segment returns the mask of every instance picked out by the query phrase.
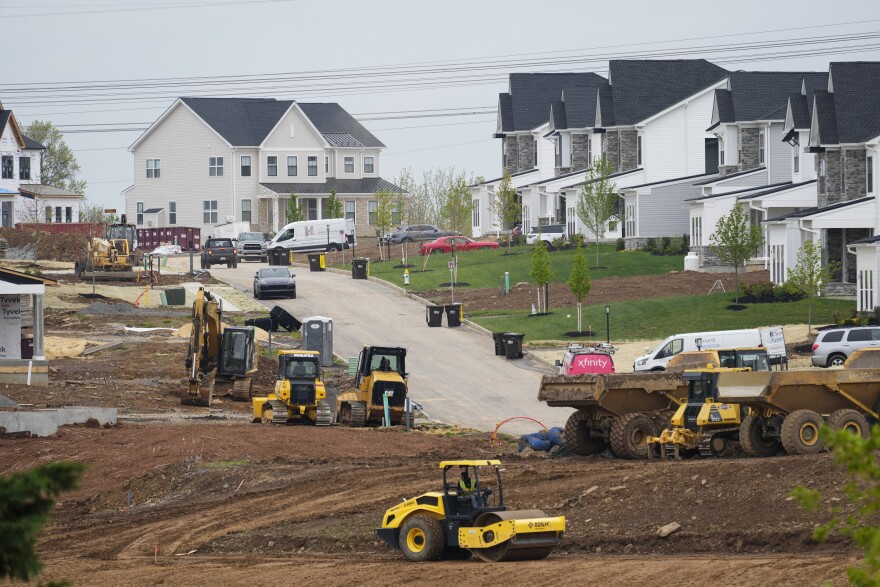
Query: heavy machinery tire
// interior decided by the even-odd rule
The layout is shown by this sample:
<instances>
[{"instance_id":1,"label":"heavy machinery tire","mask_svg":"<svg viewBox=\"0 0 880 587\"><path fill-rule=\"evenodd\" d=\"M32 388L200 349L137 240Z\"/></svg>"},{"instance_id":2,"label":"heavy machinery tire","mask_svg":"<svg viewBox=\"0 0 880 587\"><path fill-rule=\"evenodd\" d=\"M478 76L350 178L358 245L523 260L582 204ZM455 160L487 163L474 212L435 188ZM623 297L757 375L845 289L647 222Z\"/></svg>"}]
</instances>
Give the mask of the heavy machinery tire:
<instances>
[{"instance_id":1,"label":"heavy machinery tire","mask_svg":"<svg viewBox=\"0 0 880 587\"><path fill-rule=\"evenodd\" d=\"M784 419L781 429L781 441L787 453L793 455L819 453L824 447L824 442L820 437L819 431L824 422L819 414L811 410L796 410L787 415Z\"/></svg>"},{"instance_id":2,"label":"heavy machinery tire","mask_svg":"<svg viewBox=\"0 0 880 587\"><path fill-rule=\"evenodd\" d=\"M646 414L632 413L614 419L611 428L610 441L611 449L616 457L630 459L640 459L647 458L649 446L647 440L649 436L655 436L656 432L652 421Z\"/></svg>"},{"instance_id":3,"label":"heavy machinery tire","mask_svg":"<svg viewBox=\"0 0 880 587\"><path fill-rule=\"evenodd\" d=\"M847 430L863 438L867 438L869 429L868 422L864 415L856 410L850 409L842 409L831 413L827 421L827 425L834 430Z\"/></svg>"},{"instance_id":4,"label":"heavy machinery tire","mask_svg":"<svg viewBox=\"0 0 880 587\"><path fill-rule=\"evenodd\" d=\"M563 437L565 448L574 453L585 456L596 454L603 451L606 443L601 440L592 439L589 434L592 418L590 414L584 411L578 410L569 417L566 423L563 433Z\"/></svg>"},{"instance_id":5,"label":"heavy machinery tire","mask_svg":"<svg viewBox=\"0 0 880 587\"><path fill-rule=\"evenodd\" d=\"M432 561L438 560L443 554L445 546L445 541L442 527L439 521L426 515L417 514L406 520L401 527L399 539L400 548L407 560L415 562Z\"/></svg>"},{"instance_id":6,"label":"heavy machinery tire","mask_svg":"<svg viewBox=\"0 0 880 587\"><path fill-rule=\"evenodd\" d=\"M778 439L765 437L762 428L762 421L760 417L752 415L748 415L743 418L740 428L740 434L739 438L741 446L744 452L751 456L763 457L772 456L778 453L781 447Z\"/></svg>"}]
</instances>

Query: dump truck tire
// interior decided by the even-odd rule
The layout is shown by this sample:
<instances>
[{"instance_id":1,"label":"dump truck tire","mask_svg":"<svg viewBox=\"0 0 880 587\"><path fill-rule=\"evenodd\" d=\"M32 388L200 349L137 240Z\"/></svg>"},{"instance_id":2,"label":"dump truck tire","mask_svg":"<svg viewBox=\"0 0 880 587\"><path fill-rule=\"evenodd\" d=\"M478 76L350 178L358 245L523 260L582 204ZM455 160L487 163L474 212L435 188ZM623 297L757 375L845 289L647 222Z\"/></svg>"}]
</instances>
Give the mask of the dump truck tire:
<instances>
[{"instance_id":1,"label":"dump truck tire","mask_svg":"<svg viewBox=\"0 0 880 587\"><path fill-rule=\"evenodd\" d=\"M819 431L824 422L819 414L811 410L795 410L786 416L781 427L781 441L787 453L792 455L813 454L820 452L824 447L824 442L820 437Z\"/></svg>"},{"instance_id":2,"label":"dump truck tire","mask_svg":"<svg viewBox=\"0 0 880 587\"><path fill-rule=\"evenodd\" d=\"M847 430L862 438L867 438L869 429L868 422L864 415L857 411L852 409L842 409L831 413L827 421L828 426L834 430Z\"/></svg>"},{"instance_id":3,"label":"dump truck tire","mask_svg":"<svg viewBox=\"0 0 880 587\"><path fill-rule=\"evenodd\" d=\"M405 521L400 530L399 545L406 559L413 562L434 561L439 560L443 554L445 545L443 530L438 520L425 515L414 515Z\"/></svg>"},{"instance_id":4,"label":"dump truck tire","mask_svg":"<svg viewBox=\"0 0 880 587\"><path fill-rule=\"evenodd\" d=\"M649 446L647 440L649 436L656 436L655 428L650 418L646 414L632 413L614 419L611 429L610 440L611 449L616 457L630 459L644 459L648 457Z\"/></svg>"},{"instance_id":5,"label":"dump truck tire","mask_svg":"<svg viewBox=\"0 0 880 587\"><path fill-rule=\"evenodd\" d=\"M579 455L587 456L600 453L605 449L605 442L601 440L592 439L589 434L592 418L590 414L584 411L578 410L569 417L563 431L563 440L565 448L570 451Z\"/></svg>"},{"instance_id":6,"label":"dump truck tire","mask_svg":"<svg viewBox=\"0 0 880 587\"><path fill-rule=\"evenodd\" d=\"M774 438L768 438L763 435L761 418L753 415L747 415L742 421L740 429L740 444L744 452L750 456L763 457L773 456L779 452L780 448L779 442Z\"/></svg>"}]
</instances>

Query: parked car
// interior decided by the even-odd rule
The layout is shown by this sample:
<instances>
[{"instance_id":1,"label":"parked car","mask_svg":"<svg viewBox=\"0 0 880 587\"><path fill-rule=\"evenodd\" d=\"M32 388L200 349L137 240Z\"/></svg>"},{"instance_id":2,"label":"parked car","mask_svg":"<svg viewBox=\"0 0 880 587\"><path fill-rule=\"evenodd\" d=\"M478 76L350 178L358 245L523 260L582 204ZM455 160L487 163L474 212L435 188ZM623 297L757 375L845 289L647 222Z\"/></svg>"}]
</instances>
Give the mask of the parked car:
<instances>
[{"instance_id":1,"label":"parked car","mask_svg":"<svg viewBox=\"0 0 880 587\"><path fill-rule=\"evenodd\" d=\"M616 373L612 355L616 350L615 346L605 343L599 343L593 346L585 346L578 343L571 343L562 360L556 360L555 365L560 368L559 374L567 376L586 374L599 374Z\"/></svg>"},{"instance_id":2,"label":"parked car","mask_svg":"<svg viewBox=\"0 0 880 587\"><path fill-rule=\"evenodd\" d=\"M499 246L497 242L489 241L475 241L469 238L458 236L442 237L432 242L423 244L420 250L420 255L427 255L433 253L451 253L453 246L459 251L480 250L493 248L497 249Z\"/></svg>"},{"instance_id":3,"label":"parked car","mask_svg":"<svg viewBox=\"0 0 880 587\"><path fill-rule=\"evenodd\" d=\"M559 238L567 238L567 229L565 224L551 224L532 228L526 236L526 243L533 246L538 240L542 240L546 242L549 248L553 248L553 241Z\"/></svg>"},{"instance_id":4,"label":"parked car","mask_svg":"<svg viewBox=\"0 0 880 587\"><path fill-rule=\"evenodd\" d=\"M201 269L210 269L213 264L220 264L225 263L228 268L232 268L237 267L238 255L238 251L232 238L211 238L204 244L200 259L201 259Z\"/></svg>"},{"instance_id":5,"label":"parked car","mask_svg":"<svg viewBox=\"0 0 880 587\"><path fill-rule=\"evenodd\" d=\"M512 230L512 234L514 237L522 235L522 222L517 222L514 226Z\"/></svg>"},{"instance_id":6,"label":"parked car","mask_svg":"<svg viewBox=\"0 0 880 587\"><path fill-rule=\"evenodd\" d=\"M284 297L296 299L296 286L294 276L286 267L265 267L256 272L253 284L253 294L255 299L262 299L268 297Z\"/></svg>"},{"instance_id":7,"label":"parked car","mask_svg":"<svg viewBox=\"0 0 880 587\"><path fill-rule=\"evenodd\" d=\"M267 240L263 232L243 232L238 235L238 247L240 259L245 260L255 260L265 262L268 260L267 247Z\"/></svg>"},{"instance_id":8,"label":"parked car","mask_svg":"<svg viewBox=\"0 0 880 587\"><path fill-rule=\"evenodd\" d=\"M836 328L823 331L819 333L812 347L812 357L811 361L813 366L823 367L842 366L846 360L854 351L859 349L880 346L880 327L853 327L851 328Z\"/></svg>"},{"instance_id":9,"label":"parked car","mask_svg":"<svg viewBox=\"0 0 880 587\"><path fill-rule=\"evenodd\" d=\"M433 225L413 225L397 228L385 238L392 244L396 244L419 241L432 241L441 237L454 235L455 233L445 231Z\"/></svg>"}]
</instances>

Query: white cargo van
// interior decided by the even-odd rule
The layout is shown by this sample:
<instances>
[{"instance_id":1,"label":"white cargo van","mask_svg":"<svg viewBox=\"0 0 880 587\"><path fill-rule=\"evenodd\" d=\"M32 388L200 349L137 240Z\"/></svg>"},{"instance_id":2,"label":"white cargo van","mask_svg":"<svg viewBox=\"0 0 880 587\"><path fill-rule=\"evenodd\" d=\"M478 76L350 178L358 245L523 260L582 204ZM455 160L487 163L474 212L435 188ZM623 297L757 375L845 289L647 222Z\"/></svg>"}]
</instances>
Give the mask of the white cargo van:
<instances>
[{"instance_id":1,"label":"white cargo van","mask_svg":"<svg viewBox=\"0 0 880 587\"><path fill-rule=\"evenodd\" d=\"M270 250L281 248L290 251L301 252L338 251L348 248L354 240L354 221L349 219L335 219L315 220L294 222L284 226L266 247Z\"/></svg>"},{"instance_id":2,"label":"white cargo van","mask_svg":"<svg viewBox=\"0 0 880 587\"><path fill-rule=\"evenodd\" d=\"M637 358L634 364L634 371L663 371L672 357L684 351L693 351L709 349L747 348L762 347L767 349L771 364L787 363L783 329L780 325L753 329L734 330L677 334L669 337L650 353Z\"/></svg>"}]
</instances>

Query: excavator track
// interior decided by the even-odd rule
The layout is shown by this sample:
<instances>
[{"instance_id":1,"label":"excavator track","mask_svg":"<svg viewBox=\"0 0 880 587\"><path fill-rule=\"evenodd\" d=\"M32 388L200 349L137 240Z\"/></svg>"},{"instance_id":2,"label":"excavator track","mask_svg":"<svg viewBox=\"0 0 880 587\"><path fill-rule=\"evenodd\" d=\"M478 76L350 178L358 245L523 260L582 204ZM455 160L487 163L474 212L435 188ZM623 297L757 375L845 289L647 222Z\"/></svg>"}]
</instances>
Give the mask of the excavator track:
<instances>
[{"instance_id":1,"label":"excavator track","mask_svg":"<svg viewBox=\"0 0 880 587\"><path fill-rule=\"evenodd\" d=\"M275 401L269 402L272 407L272 424L287 424L287 417L288 413L287 406L281 401Z\"/></svg>"},{"instance_id":2,"label":"excavator track","mask_svg":"<svg viewBox=\"0 0 880 587\"><path fill-rule=\"evenodd\" d=\"M249 377L236 378L232 385L232 396L234 401L250 401L251 397L252 379Z\"/></svg>"}]
</instances>

